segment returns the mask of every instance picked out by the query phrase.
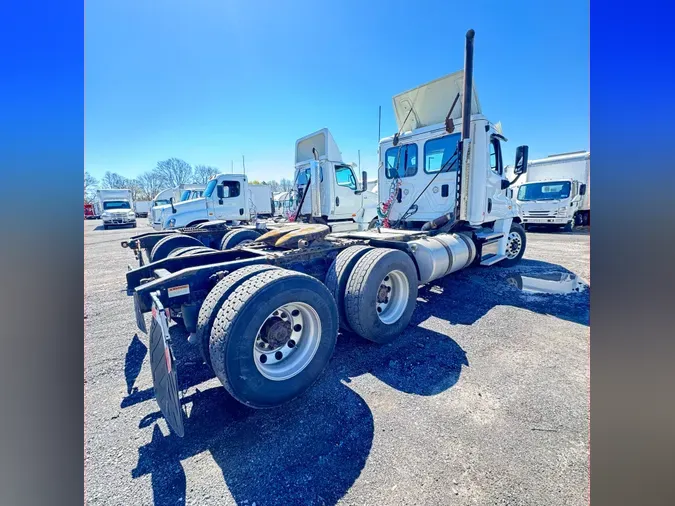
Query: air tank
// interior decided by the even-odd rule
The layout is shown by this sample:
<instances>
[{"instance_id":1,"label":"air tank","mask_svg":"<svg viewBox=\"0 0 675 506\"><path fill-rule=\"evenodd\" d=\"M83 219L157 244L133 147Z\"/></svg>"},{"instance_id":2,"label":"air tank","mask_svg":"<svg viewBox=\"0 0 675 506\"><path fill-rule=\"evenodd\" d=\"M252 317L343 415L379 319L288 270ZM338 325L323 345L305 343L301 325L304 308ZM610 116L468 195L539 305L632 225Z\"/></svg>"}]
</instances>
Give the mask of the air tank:
<instances>
[{"instance_id":1,"label":"air tank","mask_svg":"<svg viewBox=\"0 0 675 506\"><path fill-rule=\"evenodd\" d=\"M409 244L419 269L420 283L425 284L462 269L471 265L476 256L476 247L470 235L465 233L455 233L453 234L440 234L433 236L426 236L410 242Z\"/></svg>"}]
</instances>

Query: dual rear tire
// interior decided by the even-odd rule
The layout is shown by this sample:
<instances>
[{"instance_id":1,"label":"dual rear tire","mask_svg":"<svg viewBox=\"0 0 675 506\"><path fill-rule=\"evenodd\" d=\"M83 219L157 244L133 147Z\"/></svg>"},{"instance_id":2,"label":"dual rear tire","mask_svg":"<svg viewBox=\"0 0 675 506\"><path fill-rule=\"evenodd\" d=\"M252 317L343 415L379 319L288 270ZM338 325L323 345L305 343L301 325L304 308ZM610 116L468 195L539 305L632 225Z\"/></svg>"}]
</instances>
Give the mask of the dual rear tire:
<instances>
[{"instance_id":1,"label":"dual rear tire","mask_svg":"<svg viewBox=\"0 0 675 506\"><path fill-rule=\"evenodd\" d=\"M330 267L326 279L326 284L337 303L339 310L341 327L345 330L351 330L367 340L382 344L392 342L409 324L415 309L418 290L418 278L416 268L412 260L405 252L393 249L361 246L353 246L341 252Z\"/></svg>"},{"instance_id":2,"label":"dual rear tire","mask_svg":"<svg viewBox=\"0 0 675 506\"><path fill-rule=\"evenodd\" d=\"M222 279L212 290L200 310L198 321L198 341L205 359L228 392L240 402L254 408L269 408L284 404L303 394L318 378L326 367L334 350L338 329L338 316L335 302L324 285L314 278L304 274L272 266L260 265L242 268Z\"/></svg>"}]
</instances>

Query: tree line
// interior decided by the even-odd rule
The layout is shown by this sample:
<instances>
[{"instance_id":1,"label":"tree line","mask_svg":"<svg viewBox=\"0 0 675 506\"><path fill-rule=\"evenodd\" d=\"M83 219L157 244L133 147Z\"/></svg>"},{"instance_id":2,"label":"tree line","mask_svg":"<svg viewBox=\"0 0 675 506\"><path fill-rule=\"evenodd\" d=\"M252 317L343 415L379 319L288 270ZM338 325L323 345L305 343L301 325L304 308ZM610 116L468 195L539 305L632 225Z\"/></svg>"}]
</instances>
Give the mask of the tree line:
<instances>
[{"instance_id":1,"label":"tree line","mask_svg":"<svg viewBox=\"0 0 675 506\"><path fill-rule=\"evenodd\" d=\"M103 177L99 180L86 171L84 175L84 200L86 204L92 202L98 189L130 189L134 201L152 200L160 191L178 186L182 184L205 184L214 176L223 172L219 168L207 165L195 165L194 167L187 162L177 158L171 158L158 162L155 168L145 172L134 178L128 178L114 172L107 171ZM267 181L250 180L250 184L269 184L273 192L286 191L290 190L292 186L292 181L283 177L280 181L273 180Z\"/></svg>"}]
</instances>

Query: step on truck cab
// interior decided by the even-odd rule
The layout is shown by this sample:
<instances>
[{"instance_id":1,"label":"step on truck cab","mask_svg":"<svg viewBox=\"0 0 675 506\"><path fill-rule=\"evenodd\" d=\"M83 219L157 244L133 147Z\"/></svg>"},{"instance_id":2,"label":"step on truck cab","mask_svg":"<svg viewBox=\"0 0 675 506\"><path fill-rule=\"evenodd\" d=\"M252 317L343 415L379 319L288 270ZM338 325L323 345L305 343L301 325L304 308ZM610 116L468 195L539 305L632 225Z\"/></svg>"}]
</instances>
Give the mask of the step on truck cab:
<instances>
[{"instance_id":1,"label":"step on truck cab","mask_svg":"<svg viewBox=\"0 0 675 506\"><path fill-rule=\"evenodd\" d=\"M294 192L297 205L292 214L294 221L307 221L328 224L333 231L364 230L377 219L377 194L368 189L367 174L364 170L358 179L354 165L343 162L341 153L330 131L325 128L295 141L295 185Z\"/></svg>"},{"instance_id":2,"label":"step on truck cab","mask_svg":"<svg viewBox=\"0 0 675 506\"><path fill-rule=\"evenodd\" d=\"M538 225L562 227L569 232L575 226L590 225L590 151L577 152L554 155L541 159L529 161L529 168L525 179L518 187L513 189L513 193L520 208L524 225Z\"/></svg>"},{"instance_id":3,"label":"step on truck cab","mask_svg":"<svg viewBox=\"0 0 675 506\"><path fill-rule=\"evenodd\" d=\"M201 197L161 206L154 208L152 214L153 221L152 225L155 230L170 230L188 227L193 227L201 223L217 220L231 223L255 221L255 216L272 216L272 199L270 186L264 185L249 185L247 177L242 174L219 174L209 181L204 189Z\"/></svg>"},{"instance_id":4,"label":"step on truck cab","mask_svg":"<svg viewBox=\"0 0 675 506\"><path fill-rule=\"evenodd\" d=\"M400 131L380 142L381 167L378 175L379 213L375 228L333 233L327 224L294 222L262 229L195 228L144 234L121 243L149 260L126 273L127 294L132 295L138 327L149 336L150 360L157 401L172 431L182 437L185 427L181 401L176 387L178 374L168 327L171 319L179 320L189 334L188 341L198 347L206 364L234 398L252 408L275 407L290 401L305 392L329 364L339 330L348 331L381 345L399 337L411 320L416 305L418 287L473 265L516 265L525 253L526 237L514 202L506 193L512 183L503 176L501 143L506 141L499 127L482 115L473 86L473 29L466 34L465 70L393 98ZM312 211L332 208L330 201L324 209L322 186L314 185L324 168L324 181L344 165L328 142L324 153L311 141L302 157L310 171L305 196L313 200ZM518 177L527 171L527 146L517 147L514 173ZM251 234L253 239L230 248L228 238L233 234ZM152 313L150 329L146 329L145 313Z\"/></svg>"}]
</instances>

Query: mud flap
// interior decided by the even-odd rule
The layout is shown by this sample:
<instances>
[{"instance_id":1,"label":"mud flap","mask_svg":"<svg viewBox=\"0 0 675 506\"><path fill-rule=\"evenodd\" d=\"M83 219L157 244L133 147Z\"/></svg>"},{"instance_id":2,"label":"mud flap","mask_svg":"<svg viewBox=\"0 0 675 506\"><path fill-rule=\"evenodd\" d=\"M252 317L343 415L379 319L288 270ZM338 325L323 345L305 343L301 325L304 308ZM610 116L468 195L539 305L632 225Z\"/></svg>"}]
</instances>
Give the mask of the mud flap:
<instances>
[{"instance_id":1,"label":"mud flap","mask_svg":"<svg viewBox=\"0 0 675 506\"><path fill-rule=\"evenodd\" d=\"M175 360L171 347L171 343L168 329L169 321L168 314L169 310L164 308L156 296L152 293L152 319L149 336L149 341L151 368L156 401L169 427L180 437L184 437L184 427L183 412L179 396Z\"/></svg>"},{"instance_id":2,"label":"mud flap","mask_svg":"<svg viewBox=\"0 0 675 506\"><path fill-rule=\"evenodd\" d=\"M148 334L144 316L140 308L140 303L138 291L133 293L134 308L137 326L144 334Z\"/></svg>"}]
</instances>

